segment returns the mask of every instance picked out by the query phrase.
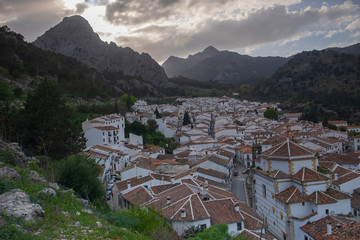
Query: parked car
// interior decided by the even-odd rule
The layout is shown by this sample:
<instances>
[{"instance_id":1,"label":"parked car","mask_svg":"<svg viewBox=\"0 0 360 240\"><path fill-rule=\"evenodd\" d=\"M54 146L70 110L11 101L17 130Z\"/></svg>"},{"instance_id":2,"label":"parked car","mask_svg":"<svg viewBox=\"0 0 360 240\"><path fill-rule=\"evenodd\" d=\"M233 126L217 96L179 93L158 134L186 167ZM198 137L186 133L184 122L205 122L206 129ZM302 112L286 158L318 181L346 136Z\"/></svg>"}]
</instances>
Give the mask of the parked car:
<instances>
[{"instance_id":1,"label":"parked car","mask_svg":"<svg viewBox=\"0 0 360 240\"><path fill-rule=\"evenodd\" d=\"M233 171L233 176L238 176L238 171Z\"/></svg>"},{"instance_id":2,"label":"parked car","mask_svg":"<svg viewBox=\"0 0 360 240\"><path fill-rule=\"evenodd\" d=\"M246 174L249 173L250 169L246 169L242 171L242 174Z\"/></svg>"},{"instance_id":3,"label":"parked car","mask_svg":"<svg viewBox=\"0 0 360 240\"><path fill-rule=\"evenodd\" d=\"M112 188L113 187L115 183L113 182L115 181L111 180L108 182L108 189L109 187Z\"/></svg>"}]
</instances>

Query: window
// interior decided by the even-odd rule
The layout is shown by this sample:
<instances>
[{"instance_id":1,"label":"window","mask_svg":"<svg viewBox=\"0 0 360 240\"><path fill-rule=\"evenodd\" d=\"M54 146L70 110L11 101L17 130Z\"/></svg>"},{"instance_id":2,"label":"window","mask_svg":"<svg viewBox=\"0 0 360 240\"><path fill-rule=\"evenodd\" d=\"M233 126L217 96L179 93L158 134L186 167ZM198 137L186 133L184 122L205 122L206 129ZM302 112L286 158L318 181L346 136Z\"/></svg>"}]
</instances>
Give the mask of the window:
<instances>
[{"instance_id":1,"label":"window","mask_svg":"<svg viewBox=\"0 0 360 240\"><path fill-rule=\"evenodd\" d=\"M274 193L270 194L272 195L272 199L276 198L275 197Z\"/></svg>"},{"instance_id":2,"label":"window","mask_svg":"<svg viewBox=\"0 0 360 240\"><path fill-rule=\"evenodd\" d=\"M284 213L280 212L280 217L282 221L283 219L283 214Z\"/></svg>"},{"instance_id":3,"label":"window","mask_svg":"<svg viewBox=\"0 0 360 240\"><path fill-rule=\"evenodd\" d=\"M200 225L201 232L202 231L206 229L206 224L204 224Z\"/></svg>"},{"instance_id":4,"label":"window","mask_svg":"<svg viewBox=\"0 0 360 240\"><path fill-rule=\"evenodd\" d=\"M325 209L326 216L327 215L329 215L329 209Z\"/></svg>"},{"instance_id":5,"label":"window","mask_svg":"<svg viewBox=\"0 0 360 240\"><path fill-rule=\"evenodd\" d=\"M357 210L354 209L354 216L357 217L358 213L357 215Z\"/></svg>"},{"instance_id":6,"label":"window","mask_svg":"<svg viewBox=\"0 0 360 240\"><path fill-rule=\"evenodd\" d=\"M272 207L273 214L275 214L275 209L276 208Z\"/></svg>"},{"instance_id":7,"label":"window","mask_svg":"<svg viewBox=\"0 0 360 240\"><path fill-rule=\"evenodd\" d=\"M302 202L302 206L305 206L305 202Z\"/></svg>"},{"instance_id":8,"label":"window","mask_svg":"<svg viewBox=\"0 0 360 240\"><path fill-rule=\"evenodd\" d=\"M240 230L242 230L242 223L240 222L241 223L237 223L237 228L238 232Z\"/></svg>"},{"instance_id":9,"label":"window","mask_svg":"<svg viewBox=\"0 0 360 240\"><path fill-rule=\"evenodd\" d=\"M304 240L309 240L307 236L304 236Z\"/></svg>"},{"instance_id":10,"label":"window","mask_svg":"<svg viewBox=\"0 0 360 240\"><path fill-rule=\"evenodd\" d=\"M263 195L266 199L266 185L263 184L262 187L263 193Z\"/></svg>"}]
</instances>

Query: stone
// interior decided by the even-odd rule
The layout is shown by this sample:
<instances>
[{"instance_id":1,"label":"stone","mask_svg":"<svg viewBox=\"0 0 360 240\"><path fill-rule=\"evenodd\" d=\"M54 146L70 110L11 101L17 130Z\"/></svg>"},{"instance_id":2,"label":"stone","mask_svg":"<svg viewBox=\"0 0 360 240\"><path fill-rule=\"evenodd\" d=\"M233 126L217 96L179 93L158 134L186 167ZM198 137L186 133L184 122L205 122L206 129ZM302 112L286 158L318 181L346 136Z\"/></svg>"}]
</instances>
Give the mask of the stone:
<instances>
[{"instance_id":1,"label":"stone","mask_svg":"<svg viewBox=\"0 0 360 240\"><path fill-rule=\"evenodd\" d=\"M29 174L29 178L32 180L44 183L48 182L47 181L44 177L38 174L39 173L33 170L31 170Z\"/></svg>"},{"instance_id":2,"label":"stone","mask_svg":"<svg viewBox=\"0 0 360 240\"><path fill-rule=\"evenodd\" d=\"M60 187L59 186L57 183L54 183L48 182L48 186L53 189L58 190L59 190Z\"/></svg>"},{"instance_id":3,"label":"stone","mask_svg":"<svg viewBox=\"0 0 360 240\"><path fill-rule=\"evenodd\" d=\"M23 191L18 189L14 189L4 193L0 195L0 212L5 215L20 218L27 222L35 222L40 219L44 216L44 212L41 206L38 204L31 203L29 195Z\"/></svg>"},{"instance_id":4,"label":"stone","mask_svg":"<svg viewBox=\"0 0 360 240\"><path fill-rule=\"evenodd\" d=\"M81 203L83 207L87 208L89 205L89 201L85 199L81 198L77 198L77 200Z\"/></svg>"},{"instance_id":5,"label":"stone","mask_svg":"<svg viewBox=\"0 0 360 240\"><path fill-rule=\"evenodd\" d=\"M97 227L100 227L98 228L103 227L102 223L98 221L99 222L96 222Z\"/></svg>"},{"instance_id":6,"label":"stone","mask_svg":"<svg viewBox=\"0 0 360 240\"><path fill-rule=\"evenodd\" d=\"M92 214L93 214L93 211L89 209L82 209L81 211L85 213Z\"/></svg>"},{"instance_id":7,"label":"stone","mask_svg":"<svg viewBox=\"0 0 360 240\"><path fill-rule=\"evenodd\" d=\"M20 176L17 171L12 168L8 167L3 167L1 168L0 169L0 178L2 178L2 179L6 178L17 181L18 180L20 180Z\"/></svg>"},{"instance_id":8,"label":"stone","mask_svg":"<svg viewBox=\"0 0 360 240\"><path fill-rule=\"evenodd\" d=\"M81 225L80 221L78 221L73 225L76 227L82 226Z\"/></svg>"},{"instance_id":9,"label":"stone","mask_svg":"<svg viewBox=\"0 0 360 240\"><path fill-rule=\"evenodd\" d=\"M54 189L50 188L45 188L40 191L38 193L41 195L53 198L56 197L56 191Z\"/></svg>"}]
</instances>

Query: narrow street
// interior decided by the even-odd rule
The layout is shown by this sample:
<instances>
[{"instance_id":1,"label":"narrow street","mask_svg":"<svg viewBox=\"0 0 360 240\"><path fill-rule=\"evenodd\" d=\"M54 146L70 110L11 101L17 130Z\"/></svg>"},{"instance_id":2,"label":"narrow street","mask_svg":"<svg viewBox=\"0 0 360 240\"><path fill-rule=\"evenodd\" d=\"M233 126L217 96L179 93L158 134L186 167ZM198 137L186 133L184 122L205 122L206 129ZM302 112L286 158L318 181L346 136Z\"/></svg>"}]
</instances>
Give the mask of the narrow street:
<instances>
[{"instance_id":1,"label":"narrow street","mask_svg":"<svg viewBox=\"0 0 360 240\"><path fill-rule=\"evenodd\" d=\"M245 182L247 175L242 173L246 168L245 167L243 164L237 161L235 162L236 168L237 173L238 171L238 176L232 176L231 187L231 192L236 195L239 199L247 204L248 204L247 194L246 191Z\"/></svg>"}]
</instances>

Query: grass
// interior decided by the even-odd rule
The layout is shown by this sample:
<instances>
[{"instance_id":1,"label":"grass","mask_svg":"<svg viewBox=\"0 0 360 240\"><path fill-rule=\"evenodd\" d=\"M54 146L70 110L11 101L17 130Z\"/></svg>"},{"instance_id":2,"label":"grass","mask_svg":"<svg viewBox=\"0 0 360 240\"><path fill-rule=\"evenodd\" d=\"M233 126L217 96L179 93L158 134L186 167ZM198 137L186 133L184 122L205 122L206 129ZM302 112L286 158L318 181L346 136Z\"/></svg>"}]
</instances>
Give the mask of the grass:
<instances>
[{"instance_id":1,"label":"grass","mask_svg":"<svg viewBox=\"0 0 360 240\"><path fill-rule=\"evenodd\" d=\"M28 177L30 169L15 167L13 168L17 170L21 177L20 181L0 181L0 187L1 193L15 188L20 189L29 194L32 202L41 205L45 213L43 219L37 222L26 222L10 217L4 217L5 222L5 226L0 228L0 239L31 239L33 240L42 239L131 239L141 240L150 238L125 228L116 225L109 222L95 209L91 209L95 214L90 214L82 211L84 208L76 198L73 193L73 191L57 190L57 195L53 198L41 196L38 192L47 186L42 183L38 183L31 181ZM100 222L102 226L98 226L97 222ZM80 226L75 226L78 221Z\"/></svg>"}]
</instances>

